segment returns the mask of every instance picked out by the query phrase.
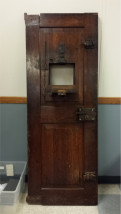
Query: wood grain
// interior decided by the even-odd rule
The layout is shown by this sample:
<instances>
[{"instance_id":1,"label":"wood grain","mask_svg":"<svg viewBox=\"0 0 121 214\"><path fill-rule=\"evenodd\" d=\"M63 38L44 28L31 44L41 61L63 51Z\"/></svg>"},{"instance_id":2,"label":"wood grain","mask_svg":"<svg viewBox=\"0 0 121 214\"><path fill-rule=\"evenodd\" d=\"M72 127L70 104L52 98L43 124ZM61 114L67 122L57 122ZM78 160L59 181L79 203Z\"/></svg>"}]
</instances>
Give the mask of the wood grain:
<instances>
[{"instance_id":1,"label":"wood grain","mask_svg":"<svg viewBox=\"0 0 121 214\"><path fill-rule=\"evenodd\" d=\"M82 129L80 128L80 124L59 124L55 123L57 124L45 124L43 125L42 136L42 181L43 188L45 185L45 188L53 186L62 187L66 187L66 185L79 185L80 175L80 170L82 173L82 162L81 158L83 154L82 149Z\"/></svg>"},{"instance_id":2,"label":"wood grain","mask_svg":"<svg viewBox=\"0 0 121 214\"><path fill-rule=\"evenodd\" d=\"M12 97L2 96L0 98L0 103L4 103L13 104L11 103L16 104L26 104L27 102L27 97L14 97L10 96ZM121 104L121 97L98 97L98 104Z\"/></svg>"},{"instance_id":3,"label":"wood grain","mask_svg":"<svg viewBox=\"0 0 121 214\"><path fill-rule=\"evenodd\" d=\"M27 27L26 28L26 58L27 78L27 107L28 137L28 189L28 194L31 195L36 195L40 192L38 187L41 183L41 172L40 168L41 162L40 155L41 157L41 149L39 149L40 145L41 132L40 121L40 77L39 60L40 62L39 53L39 26L37 25L31 25Z\"/></svg>"},{"instance_id":4,"label":"wood grain","mask_svg":"<svg viewBox=\"0 0 121 214\"><path fill-rule=\"evenodd\" d=\"M78 14L40 14L40 27L79 27L84 28L84 14L80 14L80 18L81 17L80 19Z\"/></svg>"}]
</instances>

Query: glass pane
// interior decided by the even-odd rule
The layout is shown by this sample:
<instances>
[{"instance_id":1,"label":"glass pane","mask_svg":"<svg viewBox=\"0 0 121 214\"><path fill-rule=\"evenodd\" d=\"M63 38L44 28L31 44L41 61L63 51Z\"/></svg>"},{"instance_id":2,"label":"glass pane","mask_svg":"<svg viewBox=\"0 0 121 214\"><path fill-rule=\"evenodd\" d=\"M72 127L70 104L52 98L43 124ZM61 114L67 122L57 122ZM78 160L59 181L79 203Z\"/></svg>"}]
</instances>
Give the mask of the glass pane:
<instances>
[{"instance_id":1,"label":"glass pane","mask_svg":"<svg viewBox=\"0 0 121 214\"><path fill-rule=\"evenodd\" d=\"M63 65L57 64L59 65L55 64L57 65L50 65L50 85L73 85L74 83L74 64L67 64Z\"/></svg>"}]
</instances>

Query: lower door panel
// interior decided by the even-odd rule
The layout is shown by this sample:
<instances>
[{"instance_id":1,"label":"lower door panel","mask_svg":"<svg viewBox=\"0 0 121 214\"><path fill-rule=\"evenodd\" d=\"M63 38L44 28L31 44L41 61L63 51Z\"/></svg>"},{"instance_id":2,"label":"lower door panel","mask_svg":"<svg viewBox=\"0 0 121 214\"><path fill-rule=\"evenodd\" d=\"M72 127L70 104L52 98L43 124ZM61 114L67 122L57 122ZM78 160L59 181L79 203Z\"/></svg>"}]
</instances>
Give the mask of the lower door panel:
<instances>
[{"instance_id":1,"label":"lower door panel","mask_svg":"<svg viewBox=\"0 0 121 214\"><path fill-rule=\"evenodd\" d=\"M82 125L70 124L44 124L42 127L42 131L41 152L41 163L42 163L41 167L42 173L42 187L65 187L71 185L81 186L82 182L81 183L83 171L83 140Z\"/></svg>"}]
</instances>

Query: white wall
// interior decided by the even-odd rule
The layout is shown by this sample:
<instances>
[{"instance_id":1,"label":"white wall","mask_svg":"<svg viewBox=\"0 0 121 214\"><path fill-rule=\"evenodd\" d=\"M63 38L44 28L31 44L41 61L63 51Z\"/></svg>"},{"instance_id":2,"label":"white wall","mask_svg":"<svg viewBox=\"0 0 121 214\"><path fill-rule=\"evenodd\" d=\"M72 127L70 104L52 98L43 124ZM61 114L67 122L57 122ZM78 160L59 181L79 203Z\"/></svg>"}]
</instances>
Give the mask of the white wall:
<instances>
[{"instance_id":1,"label":"white wall","mask_svg":"<svg viewBox=\"0 0 121 214\"><path fill-rule=\"evenodd\" d=\"M72 13L95 12L99 12L99 92L99 96L108 97L120 97L120 87L119 80L120 82L119 74L120 70L119 59L119 42L119 27L120 23L119 8L119 0L54 0L9 0L11 1L4 0L0 2L0 96L26 96L26 72L25 57L26 59L25 50L25 33L24 12L27 12L29 14L52 13Z\"/></svg>"}]
</instances>

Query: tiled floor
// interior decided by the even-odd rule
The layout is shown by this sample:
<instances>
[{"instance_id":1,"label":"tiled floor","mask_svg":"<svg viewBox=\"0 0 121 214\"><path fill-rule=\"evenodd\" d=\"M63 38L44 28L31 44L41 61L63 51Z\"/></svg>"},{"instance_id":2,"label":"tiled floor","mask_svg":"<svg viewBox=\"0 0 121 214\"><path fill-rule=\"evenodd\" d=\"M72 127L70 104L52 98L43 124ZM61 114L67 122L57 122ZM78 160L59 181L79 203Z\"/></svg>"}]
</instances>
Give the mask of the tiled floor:
<instances>
[{"instance_id":1,"label":"tiled floor","mask_svg":"<svg viewBox=\"0 0 121 214\"><path fill-rule=\"evenodd\" d=\"M99 185L99 201L98 206L50 206L32 205L28 205L26 202L26 193L22 194L21 197L20 201L16 208L16 212L15 210L10 210L10 207L6 207L6 210L0 214L119 214L121 213L120 210L121 201L120 197L121 195L121 191L119 187L119 185Z\"/></svg>"},{"instance_id":2,"label":"tiled floor","mask_svg":"<svg viewBox=\"0 0 121 214\"><path fill-rule=\"evenodd\" d=\"M119 186L120 185L99 185L99 189L98 193L99 191L98 202L98 213L101 214L120 214L121 212L121 190Z\"/></svg>"}]
</instances>

